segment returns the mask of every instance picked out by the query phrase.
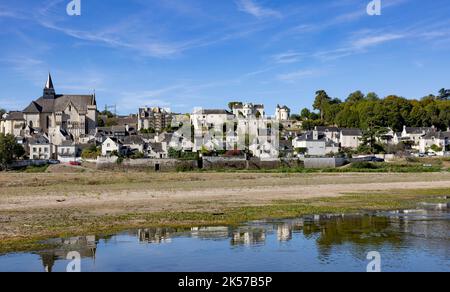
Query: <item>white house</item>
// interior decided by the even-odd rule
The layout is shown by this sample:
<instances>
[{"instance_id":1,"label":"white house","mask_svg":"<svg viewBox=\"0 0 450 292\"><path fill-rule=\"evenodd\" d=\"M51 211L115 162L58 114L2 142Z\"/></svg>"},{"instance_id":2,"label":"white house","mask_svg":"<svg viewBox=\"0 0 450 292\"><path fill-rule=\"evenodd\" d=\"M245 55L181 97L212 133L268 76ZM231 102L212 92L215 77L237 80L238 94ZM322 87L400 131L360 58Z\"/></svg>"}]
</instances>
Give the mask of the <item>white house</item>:
<instances>
[{"instance_id":1,"label":"white house","mask_svg":"<svg viewBox=\"0 0 450 292\"><path fill-rule=\"evenodd\" d=\"M444 132L438 131L440 132L430 132L427 134L421 137L419 143L419 149L421 153L425 153L429 151L432 146L435 145L440 148L444 151L448 150L448 147L450 147L450 131Z\"/></svg>"},{"instance_id":2,"label":"white house","mask_svg":"<svg viewBox=\"0 0 450 292\"><path fill-rule=\"evenodd\" d=\"M342 148L346 148L357 149L361 143L362 133L363 132L359 129L341 129L340 134L339 141L340 145Z\"/></svg>"},{"instance_id":3,"label":"white house","mask_svg":"<svg viewBox=\"0 0 450 292\"><path fill-rule=\"evenodd\" d=\"M326 143L327 145L327 140L325 136L317 131L310 131L296 138L292 141L292 145L296 150L301 148L306 150L306 154L312 156L324 156L327 154Z\"/></svg>"},{"instance_id":4,"label":"white house","mask_svg":"<svg viewBox=\"0 0 450 292\"><path fill-rule=\"evenodd\" d=\"M62 142L62 144L57 147L57 152L58 160L64 163L72 162L75 161L79 161L81 158L81 148L77 145L71 141L64 141L66 142Z\"/></svg>"},{"instance_id":5,"label":"white house","mask_svg":"<svg viewBox=\"0 0 450 292\"><path fill-rule=\"evenodd\" d=\"M102 156L111 156L115 151L119 154L125 154L127 149L123 145L121 141L119 139L111 137L109 137L103 142L102 147Z\"/></svg>"},{"instance_id":6,"label":"white house","mask_svg":"<svg viewBox=\"0 0 450 292\"><path fill-rule=\"evenodd\" d=\"M49 141L49 139L44 136L40 136L32 138L29 141L29 145L30 159L37 160L47 160L51 159L52 152L51 151L52 146Z\"/></svg>"},{"instance_id":7,"label":"white house","mask_svg":"<svg viewBox=\"0 0 450 292\"><path fill-rule=\"evenodd\" d=\"M408 139L409 140L413 142L413 148L417 149L420 148L419 146L421 138L426 135L426 134L431 132L435 132L436 129L433 127L429 128L419 127L408 127L404 126L402 133L402 138Z\"/></svg>"},{"instance_id":8,"label":"white house","mask_svg":"<svg viewBox=\"0 0 450 292\"><path fill-rule=\"evenodd\" d=\"M146 152L146 156L149 158L159 159L166 158L168 157L168 153L163 148L163 143L149 143L147 146Z\"/></svg>"},{"instance_id":9,"label":"white house","mask_svg":"<svg viewBox=\"0 0 450 292\"><path fill-rule=\"evenodd\" d=\"M127 136L122 140L123 146L127 148L129 151L134 152L144 153L145 143L143 139L139 136L135 135L131 136Z\"/></svg>"}]
</instances>

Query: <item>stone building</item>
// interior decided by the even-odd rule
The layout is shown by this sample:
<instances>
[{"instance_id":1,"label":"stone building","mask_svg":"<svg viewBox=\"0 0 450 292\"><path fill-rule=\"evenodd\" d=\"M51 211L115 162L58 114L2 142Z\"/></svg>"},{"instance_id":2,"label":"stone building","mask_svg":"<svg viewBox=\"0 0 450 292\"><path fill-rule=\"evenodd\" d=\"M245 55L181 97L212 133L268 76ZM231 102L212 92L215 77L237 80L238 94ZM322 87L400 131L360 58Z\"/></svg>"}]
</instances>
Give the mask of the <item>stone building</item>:
<instances>
[{"instance_id":1,"label":"stone building","mask_svg":"<svg viewBox=\"0 0 450 292\"><path fill-rule=\"evenodd\" d=\"M138 131L151 129L159 133L163 131L166 128L171 126L173 115L169 110L158 107L148 108L150 107L139 108L138 123Z\"/></svg>"},{"instance_id":2,"label":"stone building","mask_svg":"<svg viewBox=\"0 0 450 292\"><path fill-rule=\"evenodd\" d=\"M43 91L43 95L34 101L27 107L23 111L23 117L27 126L33 129L37 129L48 135L51 144L58 145L63 142L59 137L61 132L67 132L75 142L82 136L87 134L96 128L97 120L97 107L95 95L78 95L56 94L51 76L49 73L47 82Z\"/></svg>"}]
</instances>

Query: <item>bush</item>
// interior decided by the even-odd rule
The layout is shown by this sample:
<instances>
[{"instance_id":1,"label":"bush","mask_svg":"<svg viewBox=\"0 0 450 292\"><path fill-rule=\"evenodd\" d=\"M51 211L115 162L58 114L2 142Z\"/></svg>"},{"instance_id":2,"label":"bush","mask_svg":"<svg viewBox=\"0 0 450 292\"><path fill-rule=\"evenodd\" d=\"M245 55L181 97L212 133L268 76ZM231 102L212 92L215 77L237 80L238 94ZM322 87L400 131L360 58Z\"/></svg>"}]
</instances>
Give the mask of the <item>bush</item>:
<instances>
[{"instance_id":1,"label":"bush","mask_svg":"<svg viewBox=\"0 0 450 292\"><path fill-rule=\"evenodd\" d=\"M369 162L356 162L351 164L351 168L358 169L378 169L378 166L373 163Z\"/></svg>"}]
</instances>

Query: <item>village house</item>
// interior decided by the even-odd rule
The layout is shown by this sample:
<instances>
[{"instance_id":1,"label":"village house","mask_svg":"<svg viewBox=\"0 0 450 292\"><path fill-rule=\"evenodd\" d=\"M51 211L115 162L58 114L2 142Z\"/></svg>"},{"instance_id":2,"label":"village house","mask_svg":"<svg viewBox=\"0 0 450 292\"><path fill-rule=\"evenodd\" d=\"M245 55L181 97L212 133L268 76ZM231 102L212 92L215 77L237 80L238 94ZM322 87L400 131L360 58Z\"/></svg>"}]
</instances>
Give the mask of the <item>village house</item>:
<instances>
[{"instance_id":1,"label":"village house","mask_svg":"<svg viewBox=\"0 0 450 292\"><path fill-rule=\"evenodd\" d=\"M340 130L339 139L339 143L341 148L345 148L356 149L360 146L362 137L363 135L361 130L359 129L342 129Z\"/></svg>"},{"instance_id":2,"label":"village house","mask_svg":"<svg viewBox=\"0 0 450 292\"><path fill-rule=\"evenodd\" d=\"M66 141L57 147L57 156L59 161L63 163L73 162L81 160L81 154L82 150L80 146L71 141Z\"/></svg>"},{"instance_id":3,"label":"village house","mask_svg":"<svg viewBox=\"0 0 450 292\"><path fill-rule=\"evenodd\" d=\"M420 148L419 146L421 138L426 135L426 134L431 132L435 132L437 130L433 127L410 127L404 126L403 129L401 136L402 139L407 139L413 142L413 148L418 150Z\"/></svg>"},{"instance_id":4,"label":"village house","mask_svg":"<svg viewBox=\"0 0 450 292\"><path fill-rule=\"evenodd\" d=\"M430 132L421 137L419 143L419 150L421 153L434 152L431 147L435 146L442 149L442 151L450 151L450 131L445 132L439 131L437 132Z\"/></svg>"},{"instance_id":5,"label":"village house","mask_svg":"<svg viewBox=\"0 0 450 292\"><path fill-rule=\"evenodd\" d=\"M322 157L328 154L337 153L339 152L339 145L335 143L331 140L327 138L324 134L316 130L310 131L305 133L299 137L295 138L292 142L294 150L302 150L306 152L302 154L310 156L315 156Z\"/></svg>"},{"instance_id":6,"label":"village house","mask_svg":"<svg viewBox=\"0 0 450 292\"><path fill-rule=\"evenodd\" d=\"M24 116L22 112L15 111L11 111L11 112L5 114L1 117L0 118L0 133L2 133L6 135L9 134L16 136L20 136L25 134L24 132L26 128L26 122L24 118Z\"/></svg>"},{"instance_id":7,"label":"village house","mask_svg":"<svg viewBox=\"0 0 450 292\"><path fill-rule=\"evenodd\" d=\"M146 156L147 158L160 159L167 158L168 156L168 154L166 150L164 150L163 143L151 143L147 144L146 152Z\"/></svg>"},{"instance_id":8,"label":"village house","mask_svg":"<svg viewBox=\"0 0 450 292\"><path fill-rule=\"evenodd\" d=\"M30 159L37 160L48 160L52 158L52 154L51 150L52 146L48 138L42 135L43 136L37 136L30 139L28 143L29 147Z\"/></svg>"},{"instance_id":9,"label":"village house","mask_svg":"<svg viewBox=\"0 0 450 292\"><path fill-rule=\"evenodd\" d=\"M127 148L129 152L134 153L144 153L145 143L141 136L134 135L133 136L129 136L125 137L122 141L122 145Z\"/></svg>"},{"instance_id":10,"label":"village house","mask_svg":"<svg viewBox=\"0 0 450 292\"><path fill-rule=\"evenodd\" d=\"M125 155L127 151L127 148L123 146L122 142L118 139L113 137L108 137L102 144L102 156L112 156L115 152L119 155Z\"/></svg>"}]
</instances>

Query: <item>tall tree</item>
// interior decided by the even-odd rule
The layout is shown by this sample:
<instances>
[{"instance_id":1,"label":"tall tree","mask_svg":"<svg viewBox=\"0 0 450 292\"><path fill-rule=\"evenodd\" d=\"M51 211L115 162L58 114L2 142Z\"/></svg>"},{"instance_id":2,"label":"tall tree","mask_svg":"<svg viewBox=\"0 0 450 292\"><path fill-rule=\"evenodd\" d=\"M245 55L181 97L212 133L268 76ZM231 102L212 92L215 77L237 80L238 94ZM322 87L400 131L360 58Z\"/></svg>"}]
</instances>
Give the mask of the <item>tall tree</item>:
<instances>
[{"instance_id":1,"label":"tall tree","mask_svg":"<svg viewBox=\"0 0 450 292\"><path fill-rule=\"evenodd\" d=\"M313 106L315 110L319 110L320 114L320 117L321 121L324 121L324 116L326 107L330 104L331 99L326 92L327 91L321 90L320 90L316 92L316 95L315 100Z\"/></svg>"},{"instance_id":2,"label":"tall tree","mask_svg":"<svg viewBox=\"0 0 450 292\"><path fill-rule=\"evenodd\" d=\"M1 108L0 109L0 120L6 112L6 110Z\"/></svg>"}]
</instances>

